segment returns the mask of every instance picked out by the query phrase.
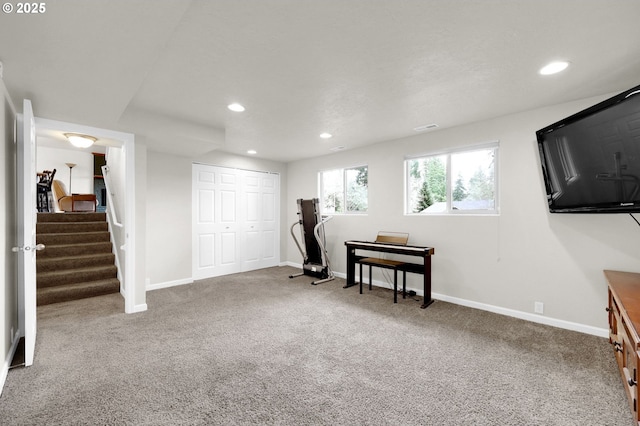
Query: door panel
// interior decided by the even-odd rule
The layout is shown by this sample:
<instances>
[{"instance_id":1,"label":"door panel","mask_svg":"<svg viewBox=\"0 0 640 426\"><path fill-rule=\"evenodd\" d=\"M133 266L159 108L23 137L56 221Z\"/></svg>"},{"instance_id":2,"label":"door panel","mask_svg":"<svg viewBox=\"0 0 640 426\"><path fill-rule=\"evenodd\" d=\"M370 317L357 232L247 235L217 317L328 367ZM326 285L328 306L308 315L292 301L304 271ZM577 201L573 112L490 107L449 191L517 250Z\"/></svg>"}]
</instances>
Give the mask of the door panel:
<instances>
[{"instance_id":1,"label":"door panel","mask_svg":"<svg viewBox=\"0 0 640 426\"><path fill-rule=\"evenodd\" d=\"M273 223L275 220L275 194L271 193L265 193L262 197L262 207L263 205L262 214L263 212L262 219L263 221Z\"/></svg>"},{"instance_id":2,"label":"door panel","mask_svg":"<svg viewBox=\"0 0 640 426\"><path fill-rule=\"evenodd\" d=\"M221 183L225 185L235 185L237 179L235 174L235 170L232 171L234 172L219 172L221 180Z\"/></svg>"},{"instance_id":3,"label":"door panel","mask_svg":"<svg viewBox=\"0 0 640 426\"><path fill-rule=\"evenodd\" d=\"M199 240L199 262L198 264L200 268L206 268L213 267L215 263L214 258L215 236L212 234L203 234L198 236Z\"/></svg>"},{"instance_id":4,"label":"door panel","mask_svg":"<svg viewBox=\"0 0 640 426\"><path fill-rule=\"evenodd\" d=\"M246 192L246 218L247 222L259 222L259 192Z\"/></svg>"},{"instance_id":5,"label":"door panel","mask_svg":"<svg viewBox=\"0 0 640 426\"><path fill-rule=\"evenodd\" d=\"M237 200L235 191L226 190L220 192L221 199L220 202L221 207L220 216L220 220L223 222L236 223L237 220L236 215L236 206Z\"/></svg>"},{"instance_id":6,"label":"door panel","mask_svg":"<svg viewBox=\"0 0 640 426\"><path fill-rule=\"evenodd\" d=\"M221 234L221 247L220 252L221 260L221 264L228 265L233 265L237 263L237 259L236 255L237 249L236 243L237 239L237 234L234 232L226 232Z\"/></svg>"},{"instance_id":7,"label":"door panel","mask_svg":"<svg viewBox=\"0 0 640 426\"><path fill-rule=\"evenodd\" d=\"M205 224L206 223L214 223L215 197L215 191L208 189L206 190L198 190L198 204L199 208L198 210L199 214L198 217L199 223Z\"/></svg>"},{"instance_id":8,"label":"door panel","mask_svg":"<svg viewBox=\"0 0 640 426\"><path fill-rule=\"evenodd\" d=\"M276 237L276 232L268 230L263 232L263 256L264 260L272 260L276 258L276 243L275 245Z\"/></svg>"},{"instance_id":9,"label":"door panel","mask_svg":"<svg viewBox=\"0 0 640 426\"><path fill-rule=\"evenodd\" d=\"M258 261L260 257L261 248L260 243L260 236L259 232L252 231L246 233L245 261L249 261L250 262L254 261Z\"/></svg>"}]
</instances>

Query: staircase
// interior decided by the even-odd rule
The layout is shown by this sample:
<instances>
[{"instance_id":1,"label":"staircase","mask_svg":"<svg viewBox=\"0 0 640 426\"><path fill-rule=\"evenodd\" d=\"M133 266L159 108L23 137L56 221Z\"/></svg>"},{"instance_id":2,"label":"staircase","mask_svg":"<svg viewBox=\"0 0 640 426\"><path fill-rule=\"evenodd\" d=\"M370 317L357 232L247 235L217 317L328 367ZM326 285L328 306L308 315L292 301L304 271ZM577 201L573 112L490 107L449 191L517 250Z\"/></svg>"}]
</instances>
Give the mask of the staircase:
<instances>
[{"instance_id":1,"label":"staircase","mask_svg":"<svg viewBox=\"0 0 640 426\"><path fill-rule=\"evenodd\" d=\"M105 213L69 212L65 213L37 213L36 242L47 247L43 250L37 252L36 264L37 272L37 306L120 292L120 284L117 278L117 269L114 263L115 257L113 253Z\"/></svg>"}]
</instances>

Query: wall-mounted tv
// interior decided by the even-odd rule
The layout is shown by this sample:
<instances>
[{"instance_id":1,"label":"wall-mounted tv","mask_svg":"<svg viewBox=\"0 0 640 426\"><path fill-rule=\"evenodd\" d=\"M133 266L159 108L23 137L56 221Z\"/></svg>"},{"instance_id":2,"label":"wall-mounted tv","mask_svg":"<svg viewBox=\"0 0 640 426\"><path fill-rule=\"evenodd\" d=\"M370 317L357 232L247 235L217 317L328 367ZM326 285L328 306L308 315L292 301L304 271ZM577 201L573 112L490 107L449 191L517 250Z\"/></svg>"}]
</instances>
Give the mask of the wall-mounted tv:
<instances>
[{"instance_id":1,"label":"wall-mounted tv","mask_svg":"<svg viewBox=\"0 0 640 426\"><path fill-rule=\"evenodd\" d=\"M542 169L550 212L559 213L627 213L640 212L640 85L546 127L536 132Z\"/></svg>"}]
</instances>

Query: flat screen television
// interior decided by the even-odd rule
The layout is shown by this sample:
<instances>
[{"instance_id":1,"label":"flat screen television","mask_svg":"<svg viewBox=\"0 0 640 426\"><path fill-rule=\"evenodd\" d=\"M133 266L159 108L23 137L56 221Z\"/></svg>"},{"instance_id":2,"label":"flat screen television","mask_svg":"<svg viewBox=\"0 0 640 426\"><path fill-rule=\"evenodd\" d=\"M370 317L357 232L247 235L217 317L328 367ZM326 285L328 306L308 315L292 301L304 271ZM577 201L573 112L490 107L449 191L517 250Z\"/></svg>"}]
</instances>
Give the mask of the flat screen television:
<instances>
[{"instance_id":1,"label":"flat screen television","mask_svg":"<svg viewBox=\"0 0 640 426\"><path fill-rule=\"evenodd\" d=\"M640 85L537 131L536 133L549 210L554 213L627 213L640 212Z\"/></svg>"}]
</instances>

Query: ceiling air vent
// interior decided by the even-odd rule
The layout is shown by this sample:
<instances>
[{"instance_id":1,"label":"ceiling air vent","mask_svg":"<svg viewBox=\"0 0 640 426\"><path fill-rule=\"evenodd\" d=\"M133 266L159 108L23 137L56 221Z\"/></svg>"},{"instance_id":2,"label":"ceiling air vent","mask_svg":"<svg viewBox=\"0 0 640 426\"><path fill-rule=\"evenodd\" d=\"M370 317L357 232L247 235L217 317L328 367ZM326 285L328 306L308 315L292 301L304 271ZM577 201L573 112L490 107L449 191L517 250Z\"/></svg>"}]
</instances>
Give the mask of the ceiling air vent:
<instances>
[{"instance_id":1,"label":"ceiling air vent","mask_svg":"<svg viewBox=\"0 0 640 426\"><path fill-rule=\"evenodd\" d=\"M413 130L417 132L420 132L436 128L439 126L436 124L426 124L428 125L419 126L414 128Z\"/></svg>"}]
</instances>

